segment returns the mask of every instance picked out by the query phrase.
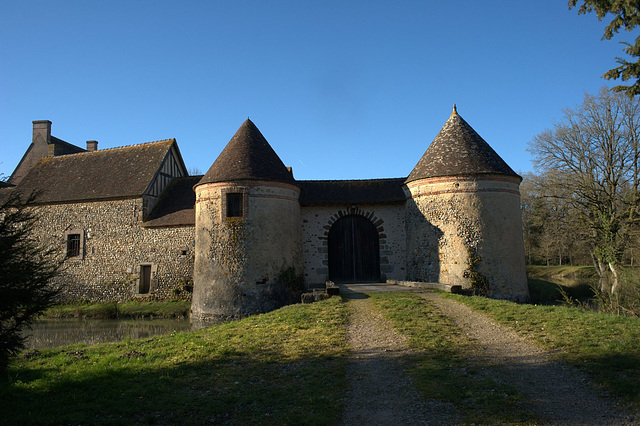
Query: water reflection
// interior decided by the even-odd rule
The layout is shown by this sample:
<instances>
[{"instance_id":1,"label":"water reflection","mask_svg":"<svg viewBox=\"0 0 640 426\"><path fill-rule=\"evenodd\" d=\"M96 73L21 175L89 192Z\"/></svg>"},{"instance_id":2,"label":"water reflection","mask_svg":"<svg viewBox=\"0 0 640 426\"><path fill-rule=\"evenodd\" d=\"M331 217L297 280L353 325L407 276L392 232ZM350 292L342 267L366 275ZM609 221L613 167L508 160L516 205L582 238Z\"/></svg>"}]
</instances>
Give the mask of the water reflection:
<instances>
[{"instance_id":1,"label":"water reflection","mask_svg":"<svg viewBox=\"0 0 640 426\"><path fill-rule=\"evenodd\" d=\"M25 343L27 349L36 349L50 348L69 344L80 343L91 344L103 342L118 341L128 338L135 339L170 333L174 331L187 331L192 329L189 320L166 319L112 320L94 320L62 319L60 320L44 320L34 322L31 330L25 330L24 334L28 336Z\"/></svg>"}]
</instances>

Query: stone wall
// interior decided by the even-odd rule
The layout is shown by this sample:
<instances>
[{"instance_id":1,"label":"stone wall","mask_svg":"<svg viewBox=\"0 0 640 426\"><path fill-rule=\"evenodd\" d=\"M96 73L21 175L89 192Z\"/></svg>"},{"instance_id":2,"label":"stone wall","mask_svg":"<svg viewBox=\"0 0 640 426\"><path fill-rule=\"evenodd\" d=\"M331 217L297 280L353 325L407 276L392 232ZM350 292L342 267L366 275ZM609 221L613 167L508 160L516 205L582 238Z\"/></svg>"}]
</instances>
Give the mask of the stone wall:
<instances>
[{"instance_id":1,"label":"stone wall","mask_svg":"<svg viewBox=\"0 0 640 426\"><path fill-rule=\"evenodd\" d=\"M196 187L196 221L197 225L194 285L194 294L192 306L192 317L199 319L214 319L245 316L253 313L269 311L289 302L287 285L302 273L300 230L299 188L293 185L275 182L247 181L243 182L202 184ZM226 197L228 193L242 194L243 210L241 217L229 217L226 213Z\"/></svg>"},{"instance_id":2,"label":"stone wall","mask_svg":"<svg viewBox=\"0 0 640 426\"><path fill-rule=\"evenodd\" d=\"M490 296L515 300L524 300L528 298L526 277L518 179L504 176L489 176L481 180L473 178L430 178L409 183L408 190L411 196L407 203L407 252L409 256L407 264L407 276L409 280L462 285L464 289L472 286L469 258L476 258L476 271L488 280Z\"/></svg>"},{"instance_id":3,"label":"stone wall","mask_svg":"<svg viewBox=\"0 0 640 426\"><path fill-rule=\"evenodd\" d=\"M135 299L187 299L191 297L189 290L193 273L194 245L194 227L143 228L141 220L142 199L78 203L42 206L35 207L38 217L37 237L42 241L60 248L61 253L66 252L67 234L80 233L81 247L80 256L66 260L56 281L62 288L61 299L65 301L78 300L101 301L125 301ZM148 294L139 294L140 265L149 265L151 269L151 284Z\"/></svg>"},{"instance_id":4,"label":"stone wall","mask_svg":"<svg viewBox=\"0 0 640 426\"><path fill-rule=\"evenodd\" d=\"M305 285L311 287L323 284L329 278L328 241L328 234L334 222L343 216L351 214L359 215L371 220L378 230L380 246L380 259L381 279L406 280L405 261L405 206L401 204L379 205L341 206L306 206L301 209L302 219L302 237Z\"/></svg>"}]
</instances>

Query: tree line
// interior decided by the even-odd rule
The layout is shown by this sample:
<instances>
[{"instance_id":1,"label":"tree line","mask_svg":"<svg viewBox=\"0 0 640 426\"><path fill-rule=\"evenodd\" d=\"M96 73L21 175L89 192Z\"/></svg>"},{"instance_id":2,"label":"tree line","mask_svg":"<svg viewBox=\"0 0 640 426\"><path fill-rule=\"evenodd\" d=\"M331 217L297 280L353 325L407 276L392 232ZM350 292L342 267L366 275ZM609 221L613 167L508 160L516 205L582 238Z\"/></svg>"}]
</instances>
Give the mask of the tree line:
<instances>
[{"instance_id":1,"label":"tree line","mask_svg":"<svg viewBox=\"0 0 640 426\"><path fill-rule=\"evenodd\" d=\"M533 155L536 172L525 175L521 188L525 246L528 261L532 264L593 264L599 277L600 291L608 295L615 295L628 280L625 275L625 266L637 265L640 261L640 99L604 87L597 95L585 95L583 103L575 108L567 108L562 119L533 139L528 148Z\"/></svg>"}]
</instances>

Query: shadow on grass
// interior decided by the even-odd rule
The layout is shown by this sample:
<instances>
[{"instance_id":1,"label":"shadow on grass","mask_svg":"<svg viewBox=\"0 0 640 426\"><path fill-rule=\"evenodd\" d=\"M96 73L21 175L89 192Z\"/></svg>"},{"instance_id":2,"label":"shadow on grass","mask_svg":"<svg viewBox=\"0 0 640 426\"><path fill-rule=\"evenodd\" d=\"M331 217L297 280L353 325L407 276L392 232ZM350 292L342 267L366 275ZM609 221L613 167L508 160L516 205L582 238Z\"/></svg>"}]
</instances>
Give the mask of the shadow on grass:
<instances>
[{"instance_id":1,"label":"shadow on grass","mask_svg":"<svg viewBox=\"0 0 640 426\"><path fill-rule=\"evenodd\" d=\"M612 353L604 356L585 356L580 359L576 366L584 370L609 393L622 398L633 403L638 407L640 404L640 355L637 356L617 353L616 351L612 351Z\"/></svg>"},{"instance_id":2,"label":"shadow on grass","mask_svg":"<svg viewBox=\"0 0 640 426\"><path fill-rule=\"evenodd\" d=\"M12 384L0 384L0 408L5 424L145 424L201 424L205 423L246 424L299 424L303 423L334 424L342 410L334 397L336 389L344 388L345 359L332 357L308 357L293 361L265 361L239 355L226 356L224 360L201 360L163 368L145 368L145 355L136 355L127 366L119 368L105 368L89 371L79 368L74 370L72 363L92 364L99 355L87 352L82 359L69 359L64 374L53 369L38 370L19 368L11 369ZM38 386L37 382L49 375L48 386Z\"/></svg>"}]
</instances>

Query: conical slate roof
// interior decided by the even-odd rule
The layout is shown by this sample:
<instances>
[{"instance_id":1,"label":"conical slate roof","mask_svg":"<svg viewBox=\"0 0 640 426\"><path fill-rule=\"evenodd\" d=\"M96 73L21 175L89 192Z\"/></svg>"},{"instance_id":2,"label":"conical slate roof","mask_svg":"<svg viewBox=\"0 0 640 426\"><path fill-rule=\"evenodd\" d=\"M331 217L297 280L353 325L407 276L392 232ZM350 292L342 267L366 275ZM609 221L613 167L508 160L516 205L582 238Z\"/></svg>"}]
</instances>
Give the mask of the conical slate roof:
<instances>
[{"instance_id":1,"label":"conical slate roof","mask_svg":"<svg viewBox=\"0 0 640 426\"><path fill-rule=\"evenodd\" d=\"M234 181L239 180L261 180L294 183L294 179L281 160L252 121L247 119L240 127L208 171L197 184Z\"/></svg>"},{"instance_id":2,"label":"conical slate roof","mask_svg":"<svg viewBox=\"0 0 640 426\"><path fill-rule=\"evenodd\" d=\"M458 114L454 104L454 110L449 118L408 177L404 183L426 178L449 176L461 176L495 174L519 177L474 129Z\"/></svg>"}]
</instances>

